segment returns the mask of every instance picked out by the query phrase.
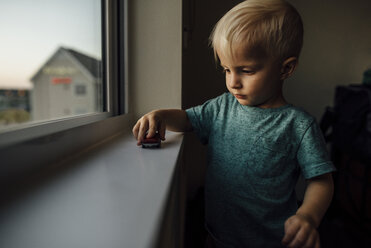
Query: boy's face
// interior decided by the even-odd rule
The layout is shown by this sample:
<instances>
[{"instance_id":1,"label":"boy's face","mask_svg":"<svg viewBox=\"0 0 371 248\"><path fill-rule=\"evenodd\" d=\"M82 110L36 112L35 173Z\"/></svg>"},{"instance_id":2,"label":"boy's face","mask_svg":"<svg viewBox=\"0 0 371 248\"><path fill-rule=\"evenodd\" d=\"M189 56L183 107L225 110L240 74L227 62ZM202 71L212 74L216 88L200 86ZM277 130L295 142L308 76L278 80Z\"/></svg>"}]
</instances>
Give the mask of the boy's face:
<instances>
[{"instance_id":1,"label":"boy's face","mask_svg":"<svg viewBox=\"0 0 371 248\"><path fill-rule=\"evenodd\" d=\"M286 104L286 102L282 94L282 86L283 82L282 69L282 64L274 60L265 58L262 56L252 55L245 47L236 49L234 58L229 58L218 52L218 55L226 76L226 85L230 93L234 95L238 102L243 105L254 106L262 108L273 108L282 106Z\"/></svg>"}]
</instances>

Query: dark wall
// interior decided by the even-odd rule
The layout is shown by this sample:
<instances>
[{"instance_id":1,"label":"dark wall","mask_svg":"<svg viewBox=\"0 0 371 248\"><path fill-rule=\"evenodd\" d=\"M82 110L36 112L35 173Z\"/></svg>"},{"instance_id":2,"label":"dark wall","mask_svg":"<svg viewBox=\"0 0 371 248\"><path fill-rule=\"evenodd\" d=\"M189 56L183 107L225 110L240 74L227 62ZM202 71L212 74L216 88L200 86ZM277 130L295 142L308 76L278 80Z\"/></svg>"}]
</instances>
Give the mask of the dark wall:
<instances>
[{"instance_id":1,"label":"dark wall","mask_svg":"<svg viewBox=\"0 0 371 248\"><path fill-rule=\"evenodd\" d=\"M209 36L215 24L228 10L241 1L203 0L204 1L188 0L183 0L183 42L182 75L182 108L184 109L204 103L207 100L215 97L226 91L224 77L214 60L213 52L209 45ZM206 163L205 156L205 148L198 141L193 134L188 134L185 139L185 155L187 168L190 175L188 182L189 195L193 196L197 191L198 187L202 185Z\"/></svg>"}]
</instances>

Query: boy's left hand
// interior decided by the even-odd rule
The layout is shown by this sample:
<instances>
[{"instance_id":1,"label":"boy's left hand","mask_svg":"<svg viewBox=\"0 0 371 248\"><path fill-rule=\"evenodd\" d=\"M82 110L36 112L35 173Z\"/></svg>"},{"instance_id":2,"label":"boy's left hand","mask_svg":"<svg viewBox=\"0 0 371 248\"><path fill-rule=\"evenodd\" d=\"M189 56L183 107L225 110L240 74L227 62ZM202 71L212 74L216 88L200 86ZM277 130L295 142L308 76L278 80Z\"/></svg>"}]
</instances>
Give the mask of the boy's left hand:
<instances>
[{"instance_id":1,"label":"boy's left hand","mask_svg":"<svg viewBox=\"0 0 371 248\"><path fill-rule=\"evenodd\" d=\"M320 244L319 235L315 227L310 220L310 219L305 216L296 214L287 219L284 226L285 230L285 234L282 240L282 244L283 244L290 248L298 248L302 247L309 248L320 248Z\"/></svg>"}]
</instances>

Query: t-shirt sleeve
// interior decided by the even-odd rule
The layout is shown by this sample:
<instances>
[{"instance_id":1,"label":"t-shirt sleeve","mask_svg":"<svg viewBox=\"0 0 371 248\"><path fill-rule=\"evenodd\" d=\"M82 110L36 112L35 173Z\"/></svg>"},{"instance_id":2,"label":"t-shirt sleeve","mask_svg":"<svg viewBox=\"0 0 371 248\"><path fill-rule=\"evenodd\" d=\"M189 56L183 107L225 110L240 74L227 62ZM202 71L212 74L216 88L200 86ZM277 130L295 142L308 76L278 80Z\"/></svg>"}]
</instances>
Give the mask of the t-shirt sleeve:
<instances>
[{"instance_id":1,"label":"t-shirt sleeve","mask_svg":"<svg viewBox=\"0 0 371 248\"><path fill-rule=\"evenodd\" d=\"M217 115L219 108L220 97L209 100L201 105L187 109L186 108L186 112L191 123L194 131L200 140L202 144L207 144L212 127L213 122Z\"/></svg>"},{"instance_id":2,"label":"t-shirt sleeve","mask_svg":"<svg viewBox=\"0 0 371 248\"><path fill-rule=\"evenodd\" d=\"M336 170L332 162L329 157L324 139L321 131L318 125L314 120L306 131L303 137L298 150L297 155L298 162L300 166L303 175L305 179L308 179L331 172Z\"/></svg>"}]
</instances>

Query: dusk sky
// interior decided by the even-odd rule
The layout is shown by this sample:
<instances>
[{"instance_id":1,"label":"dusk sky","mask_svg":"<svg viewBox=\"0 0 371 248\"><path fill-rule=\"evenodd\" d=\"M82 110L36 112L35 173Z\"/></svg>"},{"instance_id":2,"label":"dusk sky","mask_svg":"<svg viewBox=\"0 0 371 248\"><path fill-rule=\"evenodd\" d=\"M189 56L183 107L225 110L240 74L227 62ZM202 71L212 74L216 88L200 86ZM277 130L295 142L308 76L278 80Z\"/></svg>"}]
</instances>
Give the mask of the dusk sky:
<instances>
[{"instance_id":1,"label":"dusk sky","mask_svg":"<svg viewBox=\"0 0 371 248\"><path fill-rule=\"evenodd\" d=\"M101 13L100 0L0 0L0 89L9 88L31 88L32 86L30 79L55 51L61 46L74 49L83 53L99 59L101 58Z\"/></svg>"}]
</instances>

